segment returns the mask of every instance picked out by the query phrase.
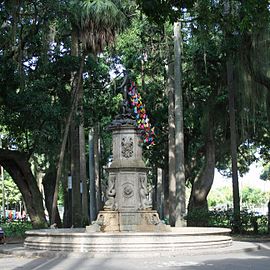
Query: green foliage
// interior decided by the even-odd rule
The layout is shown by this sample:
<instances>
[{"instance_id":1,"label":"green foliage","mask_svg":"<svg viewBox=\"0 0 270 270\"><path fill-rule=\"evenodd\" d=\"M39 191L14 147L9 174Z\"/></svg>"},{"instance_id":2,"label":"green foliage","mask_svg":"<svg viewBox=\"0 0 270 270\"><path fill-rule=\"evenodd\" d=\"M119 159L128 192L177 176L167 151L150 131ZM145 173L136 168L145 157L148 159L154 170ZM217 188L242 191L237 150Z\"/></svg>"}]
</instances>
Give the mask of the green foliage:
<instances>
[{"instance_id":1,"label":"green foliage","mask_svg":"<svg viewBox=\"0 0 270 270\"><path fill-rule=\"evenodd\" d=\"M172 22L176 21L179 17L180 10L184 8L188 8L192 7L195 1L190 0L186 1L185 0L179 1L169 0L163 1L165 0L137 0L140 6L143 11L150 19L151 20L162 25L163 24L168 20Z\"/></svg>"},{"instance_id":2,"label":"green foliage","mask_svg":"<svg viewBox=\"0 0 270 270\"><path fill-rule=\"evenodd\" d=\"M186 218L191 226L200 227L205 227L209 226L209 213L207 209L197 209L195 208L188 212Z\"/></svg>"},{"instance_id":3,"label":"green foliage","mask_svg":"<svg viewBox=\"0 0 270 270\"><path fill-rule=\"evenodd\" d=\"M116 59L120 59L125 68L129 70L136 84L138 91L141 95L149 117L151 125L155 127L156 138L154 146L144 151L145 158L153 165L164 167L164 163L167 157L166 149L167 143L167 133L168 129L167 118L167 110L168 102L167 97L165 94L165 82L164 71L167 54L166 50L165 37L163 30L154 23L151 23L144 15L133 17L133 19L130 27L119 36L116 44L116 48L114 52Z\"/></svg>"},{"instance_id":4,"label":"green foliage","mask_svg":"<svg viewBox=\"0 0 270 270\"><path fill-rule=\"evenodd\" d=\"M89 70L89 77L85 81L85 95L84 99L85 117L85 127L87 128L92 126L96 123L101 122L103 117L106 118L111 117L115 115L119 112L119 106L122 99L122 95L116 90L117 86L110 82L109 72L111 63L106 57L102 56L95 60L95 59L89 57L86 64L86 70Z\"/></svg>"},{"instance_id":5,"label":"green foliage","mask_svg":"<svg viewBox=\"0 0 270 270\"><path fill-rule=\"evenodd\" d=\"M21 201L22 203L22 197L21 193L12 179L5 171L4 175L4 179L5 197L5 204L11 206L9 207L19 204ZM3 194L2 185L2 181L0 181L0 200L2 203Z\"/></svg>"},{"instance_id":6,"label":"green foliage","mask_svg":"<svg viewBox=\"0 0 270 270\"><path fill-rule=\"evenodd\" d=\"M264 130L259 136L261 140L265 133L265 128L268 124L265 120L265 111L266 105L257 106L252 108L252 103L256 103L265 104L265 98L261 98L259 103L253 91L249 103L243 102L243 98L249 91L247 85L240 84L241 79L245 79L251 81L250 74L243 72L238 66L248 68L248 65L240 61L241 65L237 66L237 62L247 56L243 56L244 48L251 45L246 44L250 34L259 31L263 32L262 27L269 24L269 12L267 1L255 2L251 0L249 1L229 1L228 12L225 12L225 8L224 2L216 1L197 1L193 8L188 10L189 17L193 19L191 23L183 26L186 31L190 32L190 36L184 44L184 50L188 58L187 64L184 61L184 68L190 72L187 73L188 79L183 81L184 85L187 83L188 94L186 96L187 109L185 110L185 122L192 124L187 125L188 135L191 134L195 141L198 147L187 145L188 154L186 159L188 164L192 164L191 161L194 155L200 156L197 149L201 146L197 143L203 140L199 137L204 128L203 116L201 113L207 105L209 95L214 96L213 111L216 124L215 131L216 145L217 152L216 159L218 168L228 175L230 175L229 133L228 125L227 102L226 62L228 55L233 54L236 63L235 74L235 83L238 90L237 95L236 106L237 110L236 119L239 153L238 158L238 163L240 174L247 172L249 165L256 160L255 154L258 144L254 145L256 139L254 138L258 132ZM263 13L261 18L254 18L258 15L256 7ZM256 89L259 94L264 91L262 85ZM195 172L195 175L191 175L191 181L196 175L196 170L192 169L190 171ZM258 57L254 57L252 61L257 61ZM267 153L269 149L266 147L264 153ZM268 49L264 48L263 52L266 53ZM260 68L261 64L254 65ZM201 118L202 122L195 121ZM246 55L251 52L245 51ZM265 57L262 59L267 59L270 57ZM191 141L188 137L186 141ZM200 167L201 163L196 163ZM260 45L256 45L258 49Z\"/></svg>"},{"instance_id":7,"label":"green foliage","mask_svg":"<svg viewBox=\"0 0 270 270\"><path fill-rule=\"evenodd\" d=\"M241 233L258 233L263 234L267 233L267 225L268 223L267 216L261 215L255 215L254 213L250 212L242 211L241 214ZM214 227L225 227L233 229L233 214L231 210L227 210L229 211L210 211L209 214L209 226Z\"/></svg>"},{"instance_id":8,"label":"green foliage","mask_svg":"<svg viewBox=\"0 0 270 270\"><path fill-rule=\"evenodd\" d=\"M88 55L83 72L84 101L84 124L87 129L100 122L103 146L101 164L105 165L110 154L111 138L105 128L119 110L119 104L122 98L117 89L119 78L112 82L109 73L112 68L121 64L130 71L143 98L150 120L156 131L156 145L144 153L150 166L166 168L168 164L167 147L168 124L166 83L167 79L165 69L172 51L172 22L181 19L183 40L182 68L184 109L186 178L189 183L193 182L205 162L205 135L208 129L208 115L213 114L216 150L216 167L230 176L229 129L227 95L226 62L229 55L233 55L235 67L235 82L238 90L236 103L237 107L238 159L240 174L247 172L249 165L257 159L255 154L258 148L266 164L269 162L269 109L270 95L251 92L253 81L246 59L250 55L257 72L259 68L267 78L269 71L269 1L265 0L230 1L230 12L224 12L224 1L199 0L195 1L146 0L130 1L78 1L1 1L0 6L0 131L5 134L3 141L4 148L15 149L27 152L30 158L43 169L57 159L63 126L71 105L71 74L79 69L80 58L71 56L71 29L80 31L80 43L84 43L95 53L113 40L117 29L121 26L125 17L130 19L125 32L118 36L116 46L94 58ZM231 204L231 198L227 191L220 191L209 196L210 205ZM252 190L243 191L243 202L254 205L264 202L258 200L267 196ZM9 196L14 202L19 200L11 181L7 180L7 187L13 195ZM262 176L263 180L269 178L269 165ZM257 83L256 90L261 93L266 89ZM91 43L91 35L97 37L96 44ZM256 43L255 49L249 49Z\"/></svg>"},{"instance_id":9,"label":"green foliage","mask_svg":"<svg viewBox=\"0 0 270 270\"><path fill-rule=\"evenodd\" d=\"M270 163L268 164L265 166L264 166L262 174L260 175L260 179L265 180L270 180Z\"/></svg>"},{"instance_id":10,"label":"green foliage","mask_svg":"<svg viewBox=\"0 0 270 270\"><path fill-rule=\"evenodd\" d=\"M222 208L226 207L227 209L227 205L231 206L232 202L232 192L230 187L225 186L223 187L211 190L208 196L208 203L209 207L213 207Z\"/></svg>"},{"instance_id":11,"label":"green foliage","mask_svg":"<svg viewBox=\"0 0 270 270\"><path fill-rule=\"evenodd\" d=\"M86 0L74 0L69 2L67 7L72 21L72 25L78 33L86 51L88 51L96 55L98 53L102 52L107 44L110 44L115 38L117 31L123 27L125 19L125 15L122 11L120 7L120 2L112 0L96 0L92 1Z\"/></svg>"},{"instance_id":12,"label":"green foliage","mask_svg":"<svg viewBox=\"0 0 270 270\"><path fill-rule=\"evenodd\" d=\"M59 193L58 197L57 204L63 206L64 204L64 189L63 184L61 181L59 188Z\"/></svg>"},{"instance_id":13,"label":"green foliage","mask_svg":"<svg viewBox=\"0 0 270 270\"><path fill-rule=\"evenodd\" d=\"M258 188L253 188L246 186L241 190L242 206L243 208L252 209L257 207L261 207L266 205L268 201L269 196L268 193L264 192ZM221 209L227 209L228 207L232 207L232 191L230 187L226 186L223 187L211 190L208 197L208 201L209 207Z\"/></svg>"},{"instance_id":14,"label":"green foliage","mask_svg":"<svg viewBox=\"0 0 270 270\"><path fill-rule=\"evenodd\" d=\"M0 111L0 126L7 130L4 147L11 147L28 152L45 153L50 156L55 151L55 147L59 142L59 122L63 117L67 105L65 84L70 82L70 68L68 72L67 67L71 67L75 65L61 62L58 57L65 58L66 54L60 48L61 44L58 43L54 46L50 45L55 41L59 42L59 38L62 34L56 35L53 30L61 24L55 18L55 13L61 21L60 2L48 1L44 3L39 2L26 4L24 0L13 7L4 4L0 11L1 17L7 28L0 28L0 36L3 41L0 46L2 64L0 69L1 85L1 93L2 101ZM21 12L18 17L14 10L21 8ZM13 21L17 21L18 25L14 24ZM51 39L52 34L54 36L52 41ZM13 35L13 39L8 37ZM14 42L17 38L18 42Z\"/></svg>"},{"instance_id":15,"label":"green foliage","mask_svg":"<svg viewBox=\"0 0 270 270\"><path fill-rule=\"evenodd\" d=\"M209 226L217 227L221 227L230 228L232 227L232 213L229 211L210 211L209 214Z\"/></svg>"},{"instance_id":16,"label":"green foliage","mask_svg":"<svg viewBox=\"0 0 270 270\"><path fill-rule=\"evenodd\" d=\"M27 230L31 230L32 228L31 222L23 221L15 221L13 222L5 222L0 223L0 225L3 229L6 237L25 237L25 233Z\"/></svg>"},{"instance_id":17,"label":"green foliage","mask_svg":"<svg viewBox=\"0 0 270 270\"><path fill-rule=\"evenodd\" d=\"M241 192L242 196L242 206L244 207L248 207L246 208L251 209L255 207L259 207L267 205L267 203L269 199L269 194L260 190L259 188L244 187Z\"/></svg>"}]
</instances>

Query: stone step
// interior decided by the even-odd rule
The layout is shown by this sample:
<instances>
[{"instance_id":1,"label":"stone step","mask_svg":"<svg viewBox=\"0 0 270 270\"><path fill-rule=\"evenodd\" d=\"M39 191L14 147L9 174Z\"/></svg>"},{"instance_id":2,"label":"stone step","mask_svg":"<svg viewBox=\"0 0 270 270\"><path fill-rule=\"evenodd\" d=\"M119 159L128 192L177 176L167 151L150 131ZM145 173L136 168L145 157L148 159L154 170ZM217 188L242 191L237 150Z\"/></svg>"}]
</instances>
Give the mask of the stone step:
<instances>
[{"instance_id":1,"label":"stone step","mask_svg":"<svg viewBox=\"0 0 270 270\"><path fill-rule=\"evenodd\" d=\"M136 254L144 257L148 254L152 257L154 253L158 256L169 254L177 254L195 250L224 248L232 246L232 240L228 233L229 229L211 228L190 228L178 228L174 229L170 232L157 233L153 232L142 232L94 233L84 233L83 230L60 229L35 230L26 232L26 238L24 244L25 248L29 250L39 250L87 253L92 256L105 256L115 254L121 255L128 254Z\"/></svg>"}]
</instances>

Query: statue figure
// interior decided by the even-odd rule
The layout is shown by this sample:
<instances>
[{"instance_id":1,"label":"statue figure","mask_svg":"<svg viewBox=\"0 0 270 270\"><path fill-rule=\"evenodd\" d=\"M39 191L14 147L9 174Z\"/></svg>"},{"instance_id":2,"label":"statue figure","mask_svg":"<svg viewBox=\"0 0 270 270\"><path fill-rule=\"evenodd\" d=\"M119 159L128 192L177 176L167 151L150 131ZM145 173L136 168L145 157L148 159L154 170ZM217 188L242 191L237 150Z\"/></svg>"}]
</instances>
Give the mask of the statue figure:
<instances>
[{"instance_id":1,"label":"statue figure","mask_svg":"<svg viewBox=\"0 0 270 270\"><path fill-rule=\"evenodd\" d=\"M109 129L110 129L117 126L129 125L136 126L136 120L133 114L133 110L130 103L128 92L129 87L130 83L130 79L129 79L127 71L125 71L124 73L123 71L124 77L122 84L116 89L121 93L123 98L121 102L121 113L117 115L110 125L109 124Z\"/></svg>"},{"instance_id":2,"label":"statue figure","mask_svg":"<svg viewBox=\"0 0 270 270\"><path fill-rule=\"evenodd\" d=\"M140 209L142 210L146 209L151 208L151 203L147 198L148 193L147 188L147 179L146 177L141 175L140 177L139 175L139 186L140 202Z\"/></svg>"},{"instance_id":3,"label":"statue figure","mask_svg":"<svg viewBox=\"0 0 270 270\"><path fill-rule=\"evenodd\" d=\"M124 78L124 80L121 86L120 86L122 93L123 97L122 106L122 115L130 115L132 112L129 102L128 93L128 82L129 82L128 78L128 74L126 74Z\"/></svg>"},{"instance_id":4,"label":"statue figure","mask_svg":"<svg viewBox=\"0 0 270 270\"><path fill-rule=\"evenodd\" d=\"M117 204L115 202L115 197L116 193L115 186L116 176L111 176L108 181L108 186L106 191L107 201L105 202L104 209L115 210L117 210Z\"/></svg>"},{"instance_id":5,"label":"statue figure","mask_svg":"<svg viewBox=\"0 0 270 270\"><path fill-rule=\"evenodd\" d=\"M132 111L130 107L128 95L128 88L129 80L128 73L129 72L125 71L122 73L124 74L124 78L122 83L118 88L122 93L123 98L122 103L122 108L121 113L123 118L129 117Z\"/></svg>"}]
</instances>

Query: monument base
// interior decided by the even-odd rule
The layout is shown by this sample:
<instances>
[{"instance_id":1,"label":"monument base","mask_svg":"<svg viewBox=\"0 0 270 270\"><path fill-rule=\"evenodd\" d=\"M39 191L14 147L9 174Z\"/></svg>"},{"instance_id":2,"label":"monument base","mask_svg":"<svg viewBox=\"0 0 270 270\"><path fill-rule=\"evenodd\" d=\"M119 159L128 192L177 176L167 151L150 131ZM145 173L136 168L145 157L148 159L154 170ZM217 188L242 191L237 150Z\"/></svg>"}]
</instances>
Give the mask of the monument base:
<instances>
[{"instance_id":1,"label":"monument base","mask_svg":"<svg viewBox=\"0 0 270 270\"><path fill-rule=\"evenodd\" d=\"M97 220L91 225L86 227L86 232L100 232L98 231L105 232L171 232L170 226L169 226L161 222L159 218L157 211L153 210L149 210L145 210L129 211L100 211L98 215Z\"/></svg>"},{"instance_id":2,"label":"monument base","mask_svg":"<svg viewBox=\"0 0 270 270\"><path fill-rule=\"evenodd\" d=\"M187 227L177 228L173 227L170 232L95 232L87 233L84 228L62 229L48 229L27 231L24 245L27 250L33 250L31 253L41 257L44 251L49 251L54 255L58 255L69 256L69 254L83 253L84 256L109 258L114 257L124 257L122 258L134 257L138 258L142 257L167 256L173 256L198 254L211 254L219 252L226 252L232 244L232 240L229 234L231 229L221 228L211 228Z\"/></svg>"}]
</instances>

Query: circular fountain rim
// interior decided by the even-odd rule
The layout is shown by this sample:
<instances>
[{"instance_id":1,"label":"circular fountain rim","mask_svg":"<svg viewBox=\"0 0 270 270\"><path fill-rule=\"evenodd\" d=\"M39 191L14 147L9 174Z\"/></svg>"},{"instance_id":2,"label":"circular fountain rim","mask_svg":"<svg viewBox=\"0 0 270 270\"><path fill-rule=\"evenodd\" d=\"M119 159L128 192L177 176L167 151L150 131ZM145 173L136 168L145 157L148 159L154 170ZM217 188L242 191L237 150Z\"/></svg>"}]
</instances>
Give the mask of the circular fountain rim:
<instances>
[{"instance_id":1,"label":"circular fountain rim","mask_svg":"<svg viewBox=\"0 0 270 270\"><path fill-rule=\"evenodd\" d=\"M218 247L221 250L232 245L232 240L229 235L230 229L225 228L207 227L182 227L180 228L172 228L172 232L84 232L85 228L61 229L44 229L27 231L24 245L27 250L31 250L39 254L43 252L52 253L54 252L66 254L72 254L83 253L93 257L110 257L115 256L122 257L142 257L165 256L185 254L190 254L211 249L215 251Z\"/></svg>"},{"instance_id":2,"label":"circular fountain rim","mask_svg":"<svg viewBox=\"0 0 270 270\"><path fill-rule=\"evenodd\" d=\"M166 236L175 235L188 235L186 236L195 235L208 235L227 234L231 233L231 229L227 228L213 227L170 227L171 231L167 232L131 232L127 231L117 232L86 232L84 228L67 228L45 229L38 229L26 231L26 236L35 234L44 235L71 235L86 236L90 235L98 237L101 236L115 236L113 235L122 236L161 236L168 235Z\"/></svg>"}]
</instances>

